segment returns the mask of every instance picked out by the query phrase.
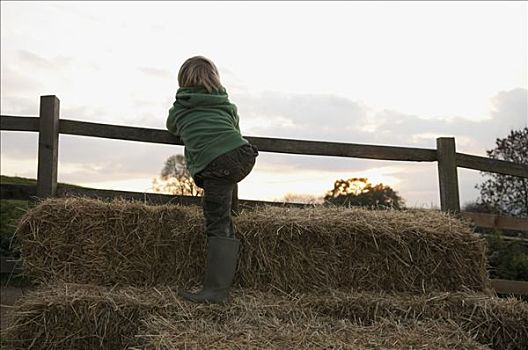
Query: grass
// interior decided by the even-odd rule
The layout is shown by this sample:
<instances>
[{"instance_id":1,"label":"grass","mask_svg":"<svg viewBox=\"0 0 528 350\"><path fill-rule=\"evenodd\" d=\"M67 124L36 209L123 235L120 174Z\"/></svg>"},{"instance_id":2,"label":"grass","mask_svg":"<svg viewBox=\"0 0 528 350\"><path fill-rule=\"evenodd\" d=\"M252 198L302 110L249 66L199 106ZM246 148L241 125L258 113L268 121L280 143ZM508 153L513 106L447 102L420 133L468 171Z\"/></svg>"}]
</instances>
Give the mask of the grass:
<instances>
[{"instance_id":1,"label":"grass","mask_svg":"<svg viewBox=\"0 0 528 350\"><path fill-rule=\"evenodd\" d=\"M0 175L0 183L3 184L11 184L32 185L36 185L37 181L34 179L26 178L22 177L12 176Z\"/></svg>"},{"instance_id":2,"label":"grass","mask_svg":"<svg viewBox=\"0 0 528 350\"><path fill-rule=\"evenodd\" d=\"M18 257L19 253L16 240L13 238L18 221L32 205L31 201L21 200L10 200L0 199L0 256L5 256ZM25 276L5 274L0 274L0 286L24 287L32 285L31 280ZM0 175L0 184L12 184L36 186L36 180L22 177ZM0 347L1 350L5 347Z\"/></svg>"}]
</instances>

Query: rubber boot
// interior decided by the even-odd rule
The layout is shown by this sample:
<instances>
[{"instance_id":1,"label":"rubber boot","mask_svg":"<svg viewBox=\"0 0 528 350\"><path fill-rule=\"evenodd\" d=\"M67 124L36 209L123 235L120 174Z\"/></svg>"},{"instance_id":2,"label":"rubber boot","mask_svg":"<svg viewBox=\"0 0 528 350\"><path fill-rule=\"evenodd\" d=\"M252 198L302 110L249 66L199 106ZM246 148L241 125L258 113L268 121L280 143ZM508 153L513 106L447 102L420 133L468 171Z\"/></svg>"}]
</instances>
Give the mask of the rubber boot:
<instances>
[{"instance_id":1,"label":"rubber boot","mask_svg":"<svg viewBox=\"0 0 528 350\"><path fill-rule=\"evenodd\" d=\"M240 241L232 238L214 237L208 237L207 258L207 268L203 285L203 289L199 292L193 293L186 291L180 291L179 295L184 298L193 302L203 303L226 304L228 299L230 287L231 287L237 265Z\"/></svg>"}]
</instances>

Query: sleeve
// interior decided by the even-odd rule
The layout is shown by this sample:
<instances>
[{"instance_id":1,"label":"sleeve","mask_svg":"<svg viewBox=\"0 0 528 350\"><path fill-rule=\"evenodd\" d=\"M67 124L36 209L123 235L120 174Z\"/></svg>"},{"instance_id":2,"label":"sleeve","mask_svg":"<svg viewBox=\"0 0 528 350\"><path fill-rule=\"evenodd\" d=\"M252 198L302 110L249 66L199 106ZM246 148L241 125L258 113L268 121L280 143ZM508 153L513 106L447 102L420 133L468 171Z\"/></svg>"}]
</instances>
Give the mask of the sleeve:
<instances>
[{"instance_id":1,"label":"sleeve","mask_svg":"<svg viewBox=\"0 0 528 350\"><path fill-rule=\"evenodd\" d=\"M239 120L238 114L236 114L235 121L235 126L236 130L240 133Z\"/></svg>"},{"instance_id":2,"label":"sleeve","mask_svg":"<svg viewBox=\"0 0 528 350\"><path fill-rule=\"evenodd\" d=\"M234 125L237 131L240 133L239 120L238 109L234 104L234 110L233 114L234 118Z\"/></svg>"},{"instance_id":3,"label":"sleeve","mask_svg":"<svg viewBox=\"0 0 528 350\"><path fill-rule=\"evenodd\" d=\"M166 123L166 127L170 133L174 135L179 137L180 136L177 129L176 122L176 118L174 108L174 106L169 109L169 114Z\"/></svg>"}]
</instances>

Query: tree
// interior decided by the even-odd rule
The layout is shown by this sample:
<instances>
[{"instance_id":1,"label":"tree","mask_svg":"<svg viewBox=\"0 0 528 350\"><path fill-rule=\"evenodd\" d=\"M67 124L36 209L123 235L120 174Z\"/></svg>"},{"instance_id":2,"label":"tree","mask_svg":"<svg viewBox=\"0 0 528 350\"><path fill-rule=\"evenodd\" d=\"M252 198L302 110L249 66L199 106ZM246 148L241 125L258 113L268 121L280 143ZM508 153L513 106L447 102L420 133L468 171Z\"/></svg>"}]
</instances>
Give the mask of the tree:
<instances>
[{"instance_id":1,"label":"tree","mask_svg":"<svg viewBox=\"0 0 528 350\"><path fill-rule=\"evenodd\" d=\"M333 189L327 192L325 198L325 202L337 205L365 206L373 208L385 208L402 209L404 206L404 200L392 188L381 183L374 185L368 182L368 178L351 178L347 180L339 180L335 181Z\"/></svg>"},{"instance_id":2,"label":"tree","mask_svg":"<svg viewBox=\"0 0 528 350\"><path fill-rule=\"evenodd\" d=\"M199 188L194 182L187 168L186 160L184 156L179 154L168 157L161 171L161 181L154 177L153 182L153 188L155 192L168 192L172 194L182 195L199 196L203 195L203 189Z\"/></svg>"},{"instance_id":3,"label":"tree","mask_svg":"<svg viewBox=\"0 0 528 350\"><path fill-rule=\"evenodd\" d=\"M528 179L519 177L490 173L481 173L488 179L480 185L475 186L480 190L480 196L476 203L467 205L465 210L504 214L515 216L528 216ZM477 228L478 232L483 232L487 233L486 239L488 243L488 257L491 277L518 280L528 280L528 248L524 242L520 241L507 242L503 236L523 236L523 232L504 230ZM488 156L493 159L505 160L520 164L528 165L528 127L520 130L512 130L506 138L496 140L495 148L487 151Z\"/></svg>"},{"instance_id":4,"label":"tree","mask_svg":"<svg viewBox=\"0 0 528 350\"><path fill-rule=\"evenodd\" d=\"M480 192L479 205L491 208L497 213L515 216L528 216L528 179L514 176L491 173L483 173L484 176L489 178L480 185L476 185ZM528 165L528 126L520 130L512 130L506 138L496 140L496 148L486 151L489 158L508 161L520 164Z\"/></svg>"}]
</instances>

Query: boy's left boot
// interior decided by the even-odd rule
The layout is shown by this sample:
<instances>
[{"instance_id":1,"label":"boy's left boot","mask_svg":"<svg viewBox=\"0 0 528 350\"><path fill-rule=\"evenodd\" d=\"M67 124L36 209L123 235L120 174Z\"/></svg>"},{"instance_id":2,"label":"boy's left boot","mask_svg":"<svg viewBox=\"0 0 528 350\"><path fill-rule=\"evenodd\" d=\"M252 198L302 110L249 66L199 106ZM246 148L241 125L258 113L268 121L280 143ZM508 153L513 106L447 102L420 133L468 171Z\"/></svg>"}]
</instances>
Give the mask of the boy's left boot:
<instances>
[{"instance_id":1,"label":"boy's left boot","mask_svg":"<svg viewBox=\"0 0 528 350\"><path fill-rule=\"evenodd\" d=\"M179 295L184 298L193 302L202 303L224 304L228 302L229 292L235 274L238 258L240 241L234 238L212 237L208 237L207 258L207 268L202 290L196 293L192 293L187 291L180 291Z\"/></svg>"}]
</instances>

